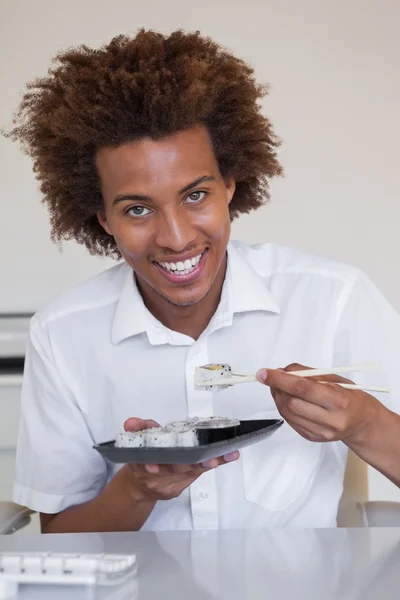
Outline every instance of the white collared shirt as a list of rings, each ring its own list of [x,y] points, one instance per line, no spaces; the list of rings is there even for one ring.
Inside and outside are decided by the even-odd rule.
[[[193,377],[195,366],[219,362],[230,364],[235,371],[254,373],[261,367],[277,368],[295,362],[315,367],[381,362],[382,371],[349,375],[355,381],[390,387],[393,394],[376,396],[397,413],[400,400],[398,369],[400,362],[400,318],[363,273],[334,261],[269,243],[251,247],[239,242],[230,242],[228,249],[228,267],[219,306],[209,325],[197,341],[164,327],[146,308],[137,289],[131,268],[124,262],[69,291],[32,319],[24,376],[14,501],[41,512],[53,514],[96,497],[121,466],[106,462],[91,446],[114,439],[128,417],[153,418],[161,424],[174,420],[215,415],[247,419],[280,417],[268,388],[258,383],[236,386],[218,393],[194,390]],[[341,443],[315,443],[305,440],[285,423],[271,438],[242,450],[240,460],[204,474],[176,499],[158,502],[142,530],[335,526],[348,448]]]

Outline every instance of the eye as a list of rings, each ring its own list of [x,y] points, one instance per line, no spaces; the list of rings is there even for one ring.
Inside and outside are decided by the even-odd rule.
[[[197,203],[204,199],[205,195],[206,197],[206,192],[202,191],[194,191],[187,197],[185,201],[191,204]]]
[[[145,216],[151,212],[151,210],[143,206],[137,205],[127,210],[127,214],[134,217],[140,217]]]

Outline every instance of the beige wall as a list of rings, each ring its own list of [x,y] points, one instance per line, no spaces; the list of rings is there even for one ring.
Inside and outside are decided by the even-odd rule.
[[[396,307],[400,310],[400,286],[398,282],[400,169],[400,120],[398,115],[400,96],[400,53],[399,46],[400,2],[396,0],[250,0],[241,3],[230,0],[113,0],[69,0],[65,2],[50,0],[0,0],[0,125],[8,125],[26,80],[46,72],[50,59],[59,48],[80,43],[99,45],[115,34],[134,32],[140,25],[168,32],[175,28],[198,29],[213,37],[253,63],[259,79],[271,83],[271,94],[264,105],[284,143],[280,155],[286,170],[286,178],[274,184],[272,202],[256,214],[242,218],[234,226],[234,236],[250,242],[268,240],[294,245],[334,257],[359,266],[369,274]],[[49,240],[47,218],[28,162],[10,142],[0,139],[1,199],[0,237],[0,310],[35,310],[46,304],[53,295],[111,263],[87,256],[84,250],[72,244],[67,245],[61,256]],[[370,472],[370,497],[400,498],[400,492],[378,475]]]

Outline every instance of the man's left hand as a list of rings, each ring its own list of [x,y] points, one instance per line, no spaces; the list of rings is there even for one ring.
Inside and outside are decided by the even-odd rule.
[[[289,371],[300,370],[310,368],[297,364],[291,364],[283,370],[260,370],[257,375],[259,381],[270,387],[271,391],[279,412],[286,421],[292,427],[302,436],[310,441],[321,442],[329,442],[341,440],[348,445],[367,435],[369,428],[379,416],[380,410],[384,408],[376,398],[362,391],[345,389],[335,383],[352,383],[351,381],[335,375],[312,378],[307,378],[291,375]]]

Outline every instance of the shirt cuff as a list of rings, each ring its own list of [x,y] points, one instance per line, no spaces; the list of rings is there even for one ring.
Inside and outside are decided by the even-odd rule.
[[[78,505],[93,499],[99,494],[93,490],[85,492],[67,495],[57,495],[45,494],[41,492],[33,490],[19,484],[15,484],[13,492],[13,501],[18,504],[25,506],[36,512],[51,514],[55,514],[61,512],[74,505]]]

